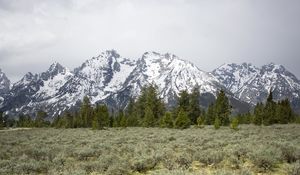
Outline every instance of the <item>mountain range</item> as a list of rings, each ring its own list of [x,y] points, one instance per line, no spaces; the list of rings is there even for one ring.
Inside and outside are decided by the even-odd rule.
[[[138,60],[124,58],[114,50],[109,50],[103,52],[98,56],[85,61],[83,64],[73,70],[70,70],[58,63],[54,63],[44,72],[38,74],[28,73],[15,83],[11,83],[4,73],[0,70],[0,110],[11,116],[16,116],[20,113],[33,114],[40,109],[45,111],[49,114],[50,118],[61,114],[64,110],[77,109],[84,96],[88,96],[92,104],[99,103],[104,103],[113,109],[120,109],[126,107],[130,99],[135,98],[140,94],[142,87],[150,83],[157,84],[160,97],[164,99],[168,107],[173,107],[176,103],[176,98],[181,90],[186,90],[191,91],[197,84],[201,95],[200,100],[201,104],[204,108],[213,102],[219,90],[224,89],[229,97],[232,106],[235,113],[248,111],[257,103],[265,100],[270,90],[274,91],[274,97],[276,100],[287,98],[291,100],[293,108],[297,111],[300,111],[300,81],[290,72],[281,65],[277,65],[272,63],[258,68],[249,63],[235,64],[225,64],[210,72],[206,72],[200,69],[189,61],[182,60],[175,55],[170,53],[162,54],[154,52],[146,52]]]

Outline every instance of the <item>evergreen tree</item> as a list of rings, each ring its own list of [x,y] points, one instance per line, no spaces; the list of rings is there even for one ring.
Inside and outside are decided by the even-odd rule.
[[[201,115],[201,111],[199,99],[200,97],[199,87],[197,84],[194,89],[193,87],[192,93],[190,95],[189,113],[189,117],[191,121],[192,124],[197,124],[197,118]]]
[[[143,122],[143,126],[146,127],[154,127],[156,124],[155,115],[154,117],[153,111],[152,111],[150,106],[146,106],[145,113],[144,121]]]
[[[135,112],[131,113],[127,118],[127,126],[134,127],[140,126],[140,122],[139,121],[140,119]]]
[[[175,128],[184,129],[190,127],[190,124],[191,122],[189,118],[187,113],[183,110],[185,109],[180,109],[180,110],[177,117],[175,121]]]
[[[215,104],[215,108],[214,112],[217,118],[219,118],[220,122],[220,123],[222,126],[226,126],[230,124],[229,116],[231,113],[231,106],[229,105],[229,101],[226,95],[224,90],[222,90],[218,93],[217,98]]]
[[[106,105],[97,105],[95,110],[95,114],[93,120],[93,128],[96,129],[103,129],[105,127],[109,127],[110,123],[110,120],[109,113],[108,109]]]
[[[275,123],[279,123],[278,122],[276,118],[276,104],[273,100],[273,94],[272,90],[270,90],[264,110],[263,115],[263,124],[266,125],[270,125]]]
[[[278,123],[285,124],[292,122],[293,122],[294,118],[294,116],[290,103],[288,99],[284,99],[286,100],[279,101],[276,108],[276,121],[277,119]]]
[[[139,126],[139,119],[138,117],[136,107],[137,109],[137,105],[134,100],[134,99],[131,98],[129,102],[128,107],[127,105],[125,112],[126,110],[127,122],[127,126],[129,126],[134,127]]]
[[[144,108],[150,107],[150,109],[152,112],[154,116],[155,122],[154,121],[154,126],[158,126],[160,120],[163,115],[164,115],[165,111],[165,106],[162,100],[163,99],[160,99],[157,91],[158,87],[156,85],[150,84],[149,88],[148,86],[147,89],[147,94],[146,105],[148,105]]]
[[[80,117],[81,118],[77,119],[77,125],[80,127],[90,127],[92,126],[93,116],[93,109],[92,109],[90,101],[88,97],[86,96],[85,96],[81,105],[80,110]]]
[[[83,123],[82,116],[81,116],[79,111],[76,110],[74,114],[74,128],[78,128],[83,127]]]
[[[41,110],[40,109],[37,113],[36,118],[34,122],[35,127],[44,127],[46,126],[46,122],[45,120],[47,117],[47,113],[45,111]]]
[[[186,91],[188,90],[182,90],[181,92],[180,90],[178,101],[178,109],[187,112],[189,111],[190,101],[190,96],[188,92]]]
[[[170,112],[166,112],[164,116],[162,118],[160,124],[161,127],[166,128],[173,128],[174,124],[173,118],[171,113]]]
[[[65,124],[65,128],[74,128],[74,118],[72,114],[68,111],[66,111],[64,115]]]
[[[257,103],[257,104],[254,109],[254,113],[253,120],[252,122],[256,125],[261,125],[263,123],[264,113],[264,107],[263,103]]]
[[[122,113],[120,121],[120,127],[127,127],[127,118],[123,111],[122,112]]]
[[[206,125],[210,125],[214,124],[215,120],[215,118],[214,105],[215,104],[211,103],[208,108],[207,111],[206,115],[205,116],[205,123]]]

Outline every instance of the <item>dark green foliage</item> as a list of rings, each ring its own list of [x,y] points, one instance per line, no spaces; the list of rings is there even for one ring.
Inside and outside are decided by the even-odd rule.
[[[170,112],[166,112],[164,116],[162,117],[161,121],[160,126],[164,128],[173,128],[174,124],[173,118],[171,113]]]
[[[290,122],[294,121],[294,116],[290,103],[288,99],[287,99],[280,101],[277,103],[276,112],[276,118],[278,122],[278,123],[283,124],[292,123]]]
[[[80,110],[80,117],[78,118],[76,124],[77,122],[78,127],[90,127],[92,126],[93,116],[93,109],[92,109],[90,101],[88,97],[86,96],[85,96],[81,105]]]
[[[145,111],[145,116],[143,120],[143,126],[146,127],[154,127],[156,125],[156,121],[153,111],[152,111],[150,106],[146,106]]]
[[[34,123],[34,126],[37,127],[46,127],[48,124],[47,120],[46,122],[47,114],[45,111],[39,110],[37,113]]]
[[[74,118],[72,114],[68,111],[66,111],[64,115],[64,116],[66,123],[66,128],[74,128]]]
[[[201,115],[201,111],[199,98],[200,98],[199,86],[197,84],[197,87],[196,85],[194,89],[193,87],[192,93],[190,95],[190,99],[188,111],[189,111],[189,114],[188,114],[192,124],[197,124],[197,118]]]
[[[174,124],[175,126],[175,128],[184,129],[190,127],[191,122],[189,118],[187,113],[186,113],[182,108],[179,112]]]
[[[221,120],[217,117],[216,116],[214,123],[214,127],[215,129],[219,129],[221,125]]]
[[[130,102],[126,110],[126,115],[128,116],[127,121],[127,125],[130,126],[147,126],[145,127],[159,126],[159,122],[162,116],[164,115],[165,111],[165,106],[161,98],[159,98],[157,90],[157,86],[150,84],[150,85],[143,88],[141,92],[141,94],[135,103],[132,99]]]
[[[109,127],[110,123],[110,118],[108,109],[106,105],[97,105],[94,111],[93,119],[92,121],[92,125],[93,129],[103,129],[105,127]]]
[[[217,98],[215,104],[215,108],[214,112],[217,118],[219,118],[221,126],[228,126],[230,122],[229,117],[231,113],[231,106],[229,105],[229,101],[225,94],[225,92],[226,91],[222,90],[218,93]]]
[[[271,90],[268,96],[266,104],[264,109],[263,116],[263,124],[266,125],[270,125],[278,122],[278,121],[275,116],[276,112],[276,104],[273,100],[273,94],[272,96],[273,92]]]
[[[127,118],[123,111],[124,110],[119,110],[119,111],[116,117],[114,118],[113,127],[127,127]]]
[[[254,111],[252,122],[257,125],[262,125],[260,124],[268,125],[277,124],[275,123],[285,124],[289,123],[294,122],[295,118],[290,103],[288,99],[285,99],[276,103],[273,99],[273,93],[271,90],[268,96],[267,101],[265,105],[263,103],[259,103],[255,106]]]
[[[188,92],[186,91],[188,90],[184,90],[179,93],[178,104],[178,108],[183,110],[187,112],[189,110],[190,102],[190,98],[189,98],[190,96]]]
[[[254,109],[254,115],[253,120],[252,122],[256,125],[261,125],[263,123],[264,111],[264,107],[263,103],[257,103],[257,104]]]
[[[238,123],[241,124],[250,124],[252,122],[253,118],[252,114],[249,112],[248,112],[244,114],[239,114],[235,117],[238,119]]]
[[[29,115],[25,115],[21,114],[20,113],[19,118],[17,122],[17,127],[34,127],[34,122]]]
[[[205,116],[205,123],[206,125],[210,125],[214,124],[215,119],[214,108],[214,104],[210,104],[208,108],[207,112]]]

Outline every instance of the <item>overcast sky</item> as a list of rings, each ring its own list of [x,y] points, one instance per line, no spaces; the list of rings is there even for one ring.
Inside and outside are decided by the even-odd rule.
[[[116,49],[123,57],[138,58],[146,51],[169,52],[194,63],[202,70],[211,71],[224,63],[234,63],[250,62],[258,66],[272,62],[283,65],[293,73],[300,78],[300,0],[295,0],[0,0],[0,67],[8,76],[11,80],[16,81],[29,71],[36,73],[44,71],[56,60],[70,69],[79,66],[85,60],[97,55],[101,52],[108,49]]]

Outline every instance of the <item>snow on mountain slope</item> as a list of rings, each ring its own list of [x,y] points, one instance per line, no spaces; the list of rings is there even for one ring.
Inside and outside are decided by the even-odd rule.
[[[216,69],[212,72],[219,80],[225,87],[233,93],[235,93],[241,89],[246,83],[252,80],[255,76],[259,74],[260,70],[251,64],[245,63],[244,63],[240,65],[233,63],[231,64],[225,64]]]
[[[6,96],[9,92],[10,88],[10,81],[2,70],[0,68],[0,108],[4,102]]]
[[[51,111],[56,111],[53,113],[57,114],[61,113],[61,112],[74,106],[83,99],[84,96],[88,96],[93,104],[97,102],[102,101],[113,93],[118,91],[122,88],[125,81],[128,76],[135,66],[135,62],[125,58],[121,57],[117,52],[113,50],[109,50],[101,53],[98,57],[94,57],[86,61],[79,67],[74,70],[74,74],[59,90],[56,95],[47,101],[47,105]]]
[[[235,94],[235,96],[248,103],[255,104],[258,102],[265,101],[266,98],[270,90],[274,90],[274,98],[278,100],[284,98],[295,99],[299,99],[300,85],[299,81],[293,74],[288,71],[281,65],[277,65],[272,63],[258,68],[250,64],[244,63],[240,65],[234,64],[225,64],[213,71],[213,74],[218,78],[221,83]]]
[[[12,114],[16,114],[20,112],[27,113],[31,113],[36,110],[43,109],[48,105],[46,101],[54,97],[61,87],[71,78],[73,74],[66,68],[62,66],[58,63],[53,63],[48,70],[40,74],[27,73],[21,80],[17,82],[13,85],[6,103],[4,105],[4,109],[10,111],[8,112]]]
[[[157,85],[159,89],[161,97],[165,99],[166,102],[178,95],[181,90],[185,90],[191,91],[194,86],[199,85],[201,93],[211,93],[215,95],[221,87],[217,80],[214,76],[201,70],[191,63],[180,59],[176,56],[172,54],[161,54],[154,52],[147,52],[137,61],[137,65],[136,67],[125,82],[124,88],[130,89],[132,96],[137,96],[140,92],[142,87],[150,83],[153,83]]]

